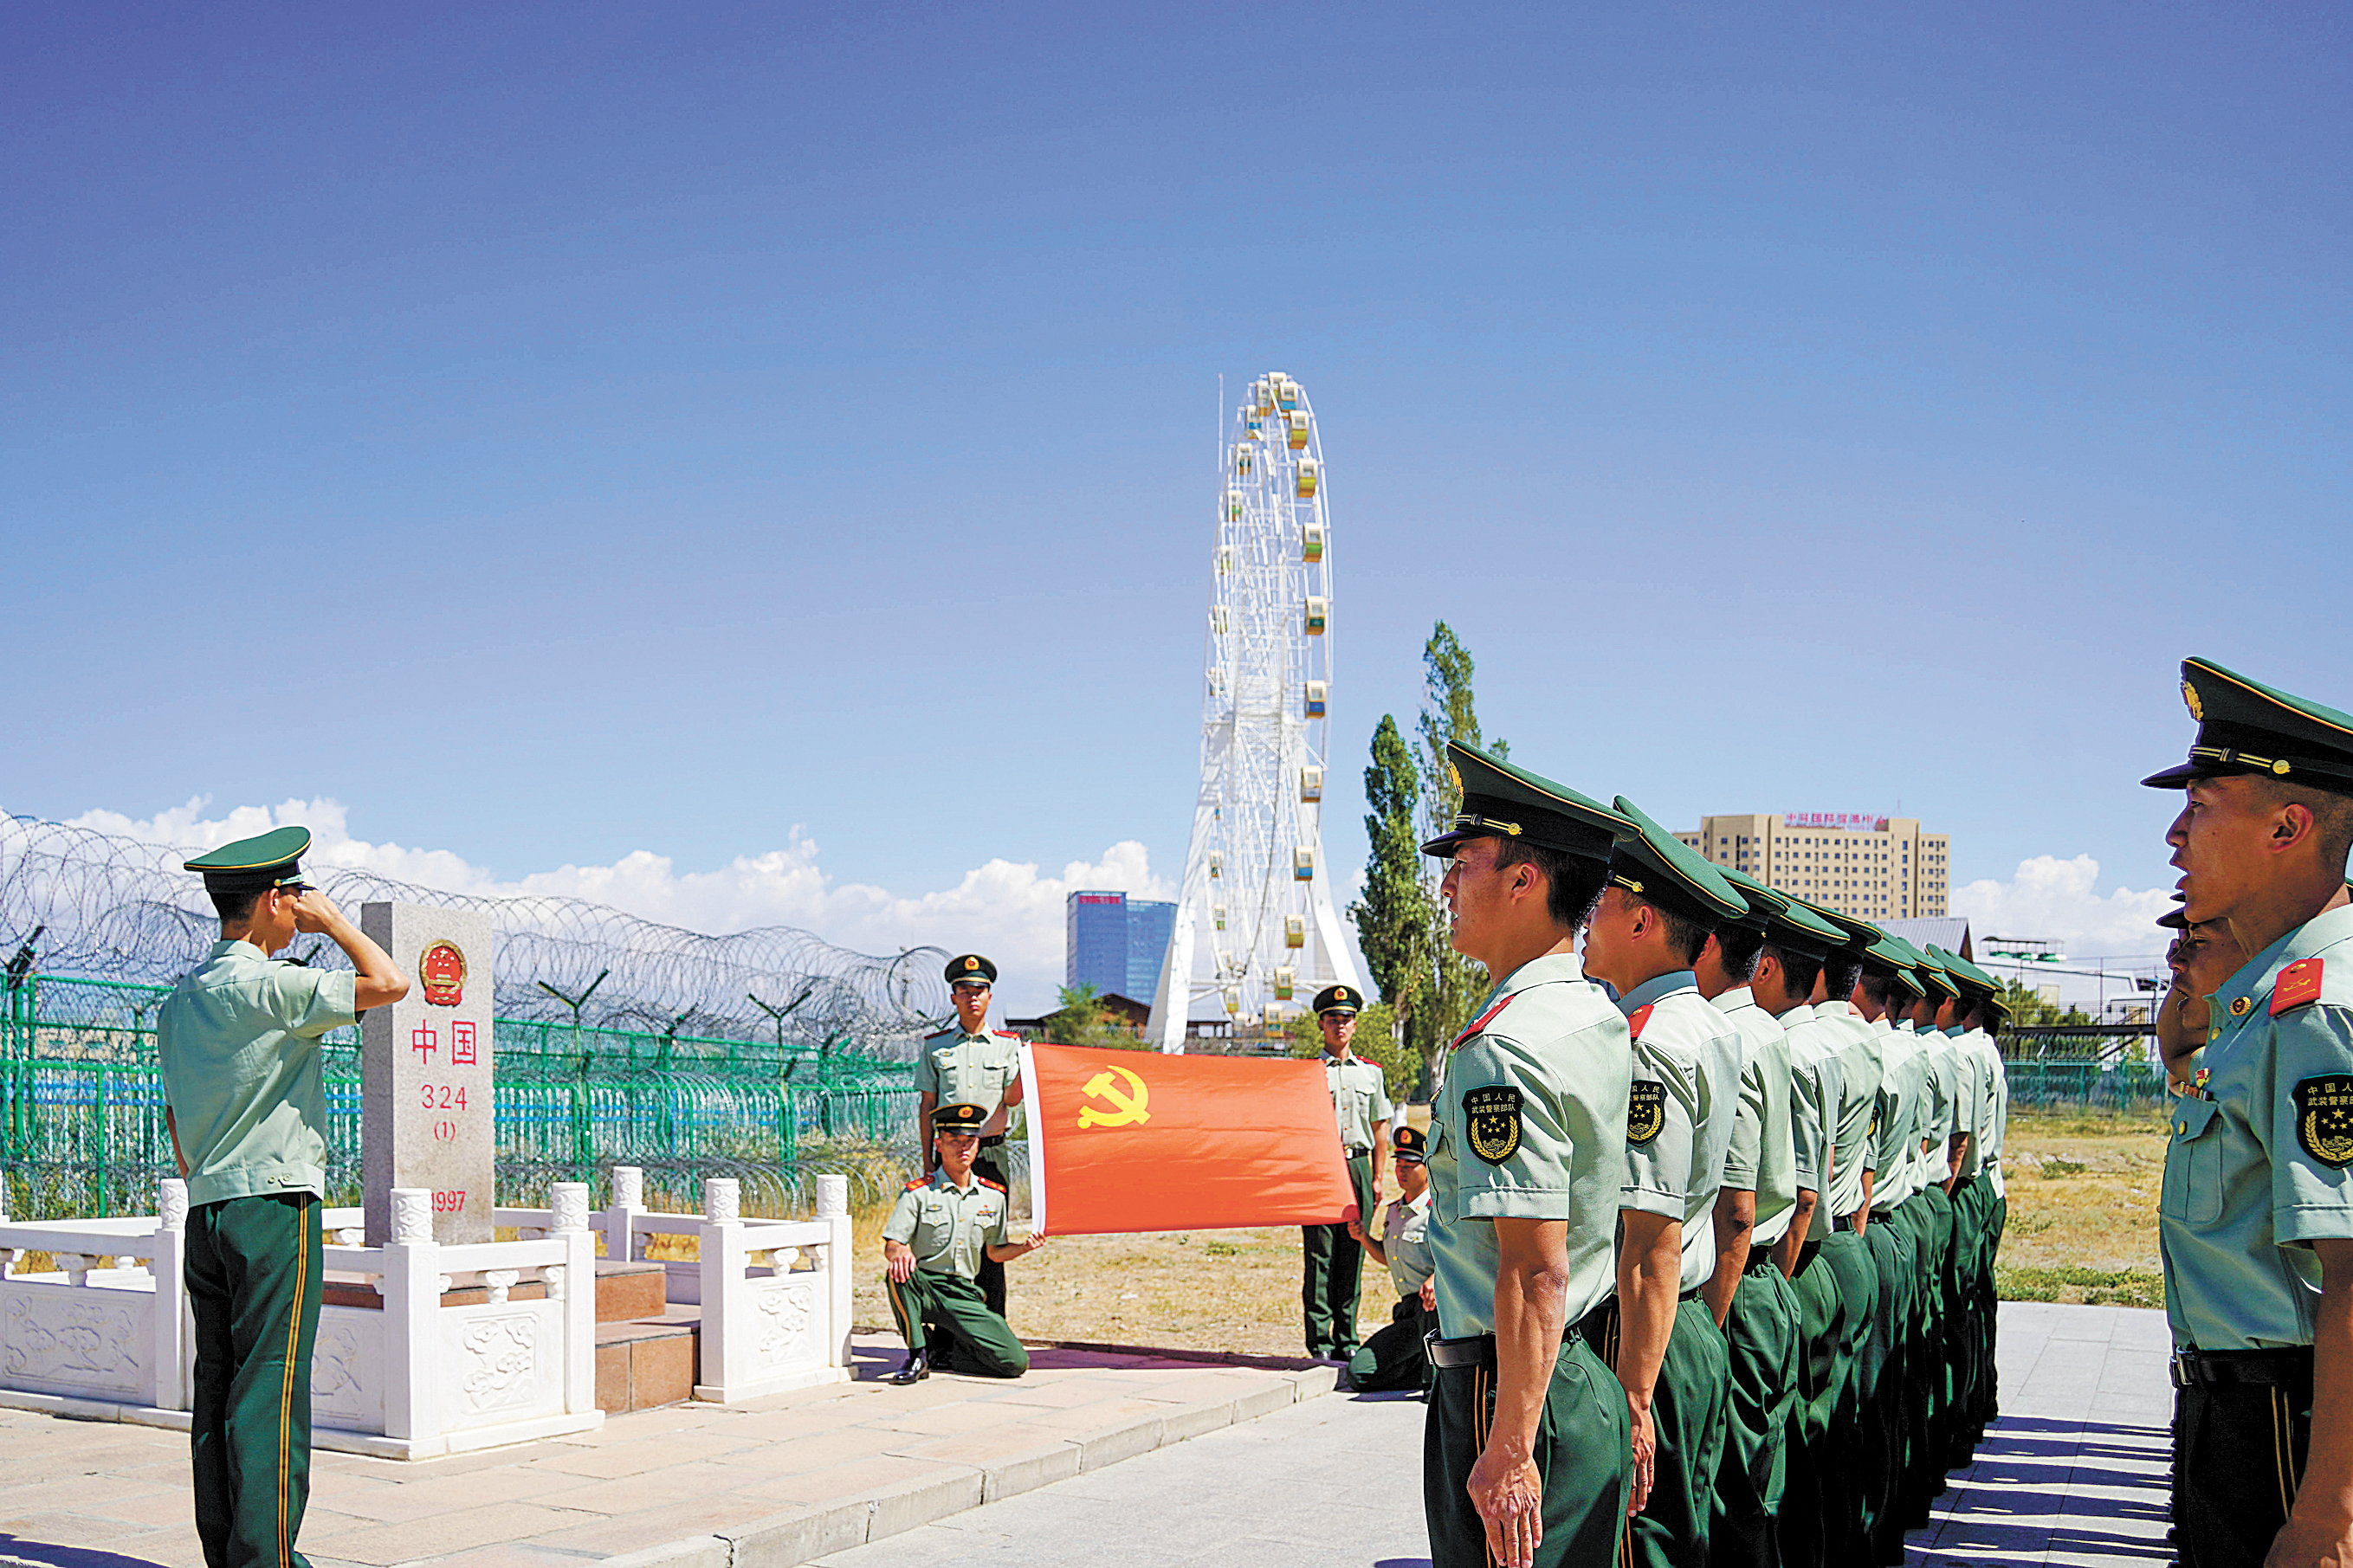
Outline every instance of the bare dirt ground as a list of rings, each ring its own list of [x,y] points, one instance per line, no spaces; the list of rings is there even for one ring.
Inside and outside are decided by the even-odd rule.
[[[2003,1299],[2148,1307],[2164,1304],[2158,1258],[2158,1208],[2168,1135],[2166,1119],[2156,1111],[2144,1116],[2057,1112],[2013,1112],[2004,1155],[2010,1215],[1996,1271]]]

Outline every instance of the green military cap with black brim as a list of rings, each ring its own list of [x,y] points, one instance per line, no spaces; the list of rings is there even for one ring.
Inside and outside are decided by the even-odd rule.
[[[309,885],[301,876],[299,861],[310,847],[313,836],[306,826],[286,826],[235,842],[184,862],[184,869],[202,874],[208,889],[223,891],[260,891],[274,888],[301,889]]]
[[[990,1111],[986,1108],[973,1103],[951,1103],[939,1106],[932,1113],[932,1124],[934,1131],[979,1134],[989,1119]]]
[[[1423,1163],[1427,1156],[1427,1136],[1419,1130],[1409,1125],[1400,1125],[1395,1131],[1392,1137],[1394,1157],[1399,1163]]]
[[[1634,831],[1632,825],[1600,804],[1570,788],[1457,742],[1448,742],[1448,759],[1461,800],[1452,830],[1419,846],[1423,855],[1442,858],[1452,856],[1462,842],[1483,836],[1503,838],[1606,862],[1616,841]]]
[[[1786,906],[1786,899],[1769,887],[1735,868],[1721,867],[1718,871],[1742,896],[1748,907],[1741,916],[1725,921],[1725,925],[1736,926],[1758,932],[1767,931],[1776,908]]]
[[[1341,1013],[1352,1016],[1361,1011],[1365,1002],[1362,994],[1354,987],[1345,984],[1334,984],[1318,992],[1312,1002],[1312,1010],[1318,1016],[1330,1013]]]
[[[1931,942],[1926,950],[1932,960],[1966,993],[1989,994],[2000,989],[1998,983],[1968,961]]]
[[[1883,934],[1882,938],[1866,951],[1866,973],[1876,972],[1890,976],[1915,996],[1925,997],[1927,988],[1912,970],[1915,951],[1894,934]]]
[[[1815,960],[1826,959],[1844,941],[1844,932],[1801,903],[1736,869],[1725,868],[1721,874],[1748,900],[1752,915],[1760,909],[1764,915],[1763,930],[1767,942],[1788,952]],[[1748,924],[1749,917],[1744,916],[1740,923]]]
[[[1939,962],[1915,944],[1908,944],[1918,956],[1914,969],[1932,990],[1940,992],[1946,996],[1957,1000],[1961,994],[1961,987],[1945,970]]]
[[[2181,908],[2178,906],[2158,918],[2155,923],[2165,929],[2179,931],[2187,930],[2189,923]]]
[[[1618,841],[1610,859],[1611,880],[1644,901],[1712,930],[1720,924],[1737,921],[1748,913],[1748,900],[1717,868],[1622,795],[1613,800],[1614,812],[1634,826],[1635,833]]]
[[[997,966],[983,955],[968,953],[951,959],[945,967],[944,976],[952,986],[961,984],[992,986],[997,973]]]
[[[2200,726],[2187,762],[2143,779],[2151,787],[2183,788],[2197,779],[2233,773],[2266,777],[2341,795],[2353,795],[2353,716],[2280,691],[2201,658],[2191,658],[2181,664],[2181,689],[2189,711]]]
[[[1841,931],[1842,939],[1840,945],[1856,958],[1867,960],[1870,948],[1881,941],[1885,934],[1875,925],[1853,916],[1803,900],[1796,900]]]

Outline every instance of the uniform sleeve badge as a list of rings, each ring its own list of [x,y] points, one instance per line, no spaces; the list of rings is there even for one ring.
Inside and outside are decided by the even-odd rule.
[[[1467,1140],[1474,1154],[1490,1164],[1502,1164],[1517,1152],[1521,1144],[1523,1096],[1520,1090],[1511,1086],[1488,1086],[1466,1091],[1462,1102],[1466,1117]]]
[[[2303,1079],[2292,1090],[2296,1108],[2297,1142],[2305,1152],[2316,1163],[2339,1170],[2353,1163],[2353,1076],[2333,1075]]]
[[[1655,1080],[1636,1080],[1630,1087],[1627,1140],[1630,1144],[1639,1146],[1651,1144],[1662,1131],[1665,1120],[1666,1093],[1664,1083]]]
[[[2268,1012],[2274,1016],[2296,1007],[2319,1000],[2322,994],[2323,961],[2317,956],[2300,960],[2284,967],[2274,981]]]

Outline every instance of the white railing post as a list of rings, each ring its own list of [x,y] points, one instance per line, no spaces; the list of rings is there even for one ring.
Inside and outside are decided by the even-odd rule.
[[[149,1265],[153,1282],[149,1402],[155,1409],[182,1410],[190,1407],[183,1372],[190,1340],[185,1278],[185,1229],[189,1210],[186,1183],[180,1178],[164,1178],[159,1184],[158,1227],[153,1238]]]
[[[611,1203],[602,1217],[607,1259],[625,1262],[635,1261],[633,1222],[645,1212],[643,1194],[643,1174],[641,1167],[619,1165],[611,1167]]]
[[[431,1189],[394,1187],[391,1191],[392,1234],[382,1250],[385,1270],[380,1281],[385,1362],[385,1432],[387,1436],[419,1442],[439,1436],[442,1421],[436,1380],[439,1347],[438,1319],[442,1284],[438,1270],[438,1246],[433,1241]]]
[[[704,1184],[704,1218],[699,1233],[699,1278],[702,1314],[699,1384],[722,1392],[741,1382],[735,1363],[742,1356],[742,1347],[735,1342],[749,1325],[744,1278],[746,1266],[740,1214],[740,1184],[735,1179],[712,1178]]]
[[[554,1237],[565,1244],[565,1262],[543,1269],[550,1294],[562,1300],[564,1395],[566,1413],[582,1414],[596,1409],[595,1382],[596,1295],[596,1232],[592,1229],[589,1206],[590,1190],[586,1184],[557,1183],[551,1187]],[[615,1207],[627,1225],[628,1214],[617,1201]]]
[[[852,1274],[857,1262],[852,1256],[852,1228],[848,1199],[849,1177],[834,1173],[817,1176],[817,1218],[829,1226],[830,1237],[826,1251],[828,1315],[825,1342],[829,1366],[839,1368],[850,1366],[850,1336],[852,1322]]]

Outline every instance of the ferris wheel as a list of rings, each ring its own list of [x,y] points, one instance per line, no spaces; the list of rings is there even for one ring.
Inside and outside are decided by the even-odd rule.
[[[1149,1034],[1164,1051],[1183,1050],[1188,1016],[1204,1001],[1242,1032],[1279,1029],[1328,984],[1360,984],[1335,910],[1321,838],[1332,672],[1332,543],[1321,437],[1305,391],[1285,373],[1272,372],[1255,380],[1231,416],[1223,439],[1206,645],[1200,785],[1179,902],[1150,1018]]]

